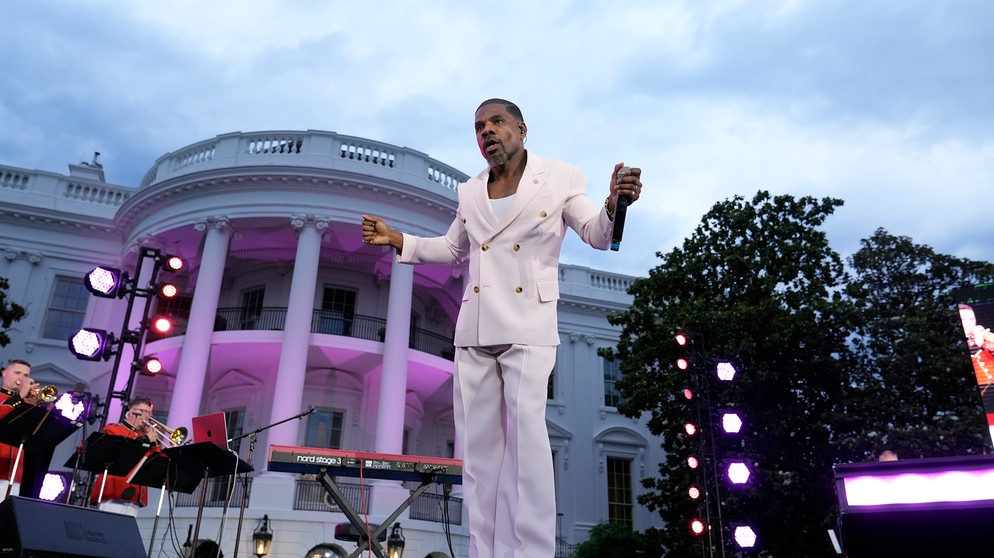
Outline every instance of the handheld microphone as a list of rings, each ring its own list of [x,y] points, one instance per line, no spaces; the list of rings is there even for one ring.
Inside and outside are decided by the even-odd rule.
[[[627,208],[629,204],[632,200],[630,196],[626,196],[619,195],[617,199],[614,221],[614,225],[610,249],[613,251],[618,251],[622,240]],[[617,179],[620,179],[629,173],[631,167],[625,166],[617,172]]]

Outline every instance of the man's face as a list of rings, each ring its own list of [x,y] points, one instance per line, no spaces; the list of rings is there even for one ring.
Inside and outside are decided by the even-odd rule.
[[[152,407],[144,403],[140,403],[132,406],[128,411],[126,415],[126,421],[136,427],[144,425],[145,421],[151,417],[152,413]]]
[[[30,384],[30,367],[20,363],[11,363],[2,371],[3,383],[3,388],[14,391],[18,391],[21,385]]]
[[[492,103],[483,106],[476,112],[475,127],[477,140],[481,153],[491,166],[501,166],[507,164],[513,156],[522,150],[525,134],[522,129],[523,124],[508,112],[504,104]]]

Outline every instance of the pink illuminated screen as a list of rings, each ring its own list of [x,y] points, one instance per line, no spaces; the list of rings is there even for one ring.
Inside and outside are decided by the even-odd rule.
[[[946,471],[930,473],[912,473],[889,475],[876,475],[854,476],[843,479],[846,499],[849,506],[868,506],[894,504],[913,504],[947,502],[968,502],[994,500],[994,468],[963,471]]]

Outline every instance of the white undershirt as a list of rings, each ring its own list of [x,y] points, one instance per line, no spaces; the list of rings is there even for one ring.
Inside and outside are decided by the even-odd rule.
[[[516,194],[511,194],[513,195],[498,199],[490,199],[492,207],[498,218],[502,219],[510,207]]]

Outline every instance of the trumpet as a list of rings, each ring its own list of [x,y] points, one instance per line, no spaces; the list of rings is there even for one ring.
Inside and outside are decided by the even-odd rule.
[[[55,386],[51,385],[40,387],[36,384],[31,387],[29,391],[29,397],[34,397],[38,399],[38,401],[45,403],[50,403],[55,401],[58,396],[58,390]]]
[[[151,428],[164,435],[163,438],[167,439],[172,446],[179,446],[184,442],[188,434],[188,430],[184,427],[179,427],[172,429],[158,421],[152,418],[147,418],[143,421],[147,428]]]

